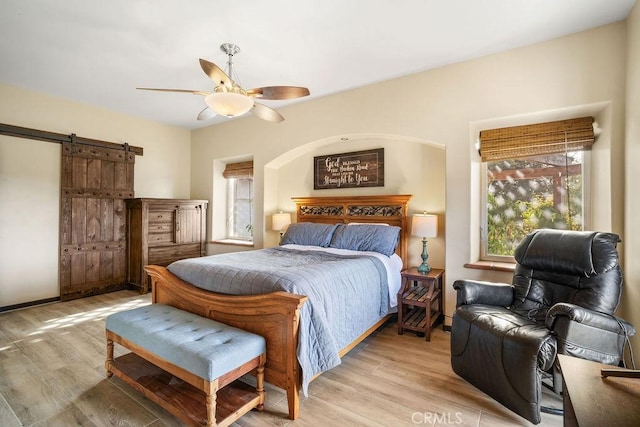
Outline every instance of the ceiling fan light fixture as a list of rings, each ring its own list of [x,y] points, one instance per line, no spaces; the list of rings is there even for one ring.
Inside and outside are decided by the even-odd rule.
[[[228,57],[228,74],[214,63],[201,58],[199,60],[202,69],[215,85],[212,92],[197,90],[150,88],[137,88],[143,90],[186,93],[204,96],[207,107],[200,111],[196,120],[208,120],[217,114],[230,118],[243,115],[250,111],[258,118],[264,120],[276,123],[282,122],[285,118],[277,111],[259,102],[255,102],[254,98],[269,100],[283,100],[304,97],[310,94],[308,88],[295,86],[275,86],[259,87],[245,90],[232,79],[233,74],[233,56],[240,52],[240,48],[232,43],[225,43],[219,47]]]
[[[206,96],[205,102],[212,110],[221,115],[228,117],[233,117],[240,116],[246,113],[254,106],[254,99],[241,93],[232,92],[216,91]]]

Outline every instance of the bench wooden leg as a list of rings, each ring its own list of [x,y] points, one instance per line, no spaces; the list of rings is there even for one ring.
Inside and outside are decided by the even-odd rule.
[[[258,411],[262,411],[264,408],[265,397],[264,382],[264,368],[266,361],[266,354],[261,354],[259,365],[256,371],[256,391],[259,397],[259,402],[256,408]]]
[[[105,364],[107,378],[111,378],[113,374],[111,370],[111,368],[114,358],[114,343],[111,339],[107,339],[107,356]]]
[[[215,389],[211,394],[207,393],[206,398],[207,423],[208,427],[217,426],[216,417],[216,393]]]

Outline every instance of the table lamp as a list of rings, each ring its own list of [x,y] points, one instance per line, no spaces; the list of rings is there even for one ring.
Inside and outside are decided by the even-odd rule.
[[[421,214],[414,214],[412,218],[411,235],[422,238],[423,248],[421,257],[422,259],[422,264],[417,269],[418,272],[424,274],[428,273],[431,269],[427,262],[428,257],[427,250],[427,237],[437,237],[437,216],[425,212]]]
[[[279,232],[280,236],[281,241],[283,234],[286,229],[291,223],[291,213],[284,213],[281,211],[272,215],[272,230]]]

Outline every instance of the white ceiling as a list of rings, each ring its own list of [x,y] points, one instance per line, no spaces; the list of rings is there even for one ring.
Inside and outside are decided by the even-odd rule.
[[[210,91],[213,85],[200,68],[198,58],[204,58],[225,69],[226,56],[218,47],[225,42],[237,43],[243,51],[234,57],[234,70],[244,88],[278,85],[307,86],[311,92],[311,97],[290,101],[262,101],[275,108],[489,54],[531,44],[625,19],[636,0],[233,0],[0,0],[0,82],[23,87],[80,102],[189,129],[215,124],[229,119],[218,117],[206,122],[197,121],[196,116],[205,105],[201,95],[137,91],[136,87],[178,88]]]

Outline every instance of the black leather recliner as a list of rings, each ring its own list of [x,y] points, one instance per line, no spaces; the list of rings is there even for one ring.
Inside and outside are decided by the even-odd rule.
[[[517,262],[512,285],[459,279],[453,285],[457,292],[457,307],[453,317],[451,331],[451,360],[453,370],[460,376],[516,413],[534,423],[540,423],[542,375],[552,374],[554,391],[561,391],[561,380],[556,362],[556,354],[563,354],[617,366],[623,359],[626,338],[636,333],[632,325],[613,315],[619,304],[623,279],[616,247],[620,237],[610,233],[549,230],[536,230],[528,235],[517,248],[514,255]]]

